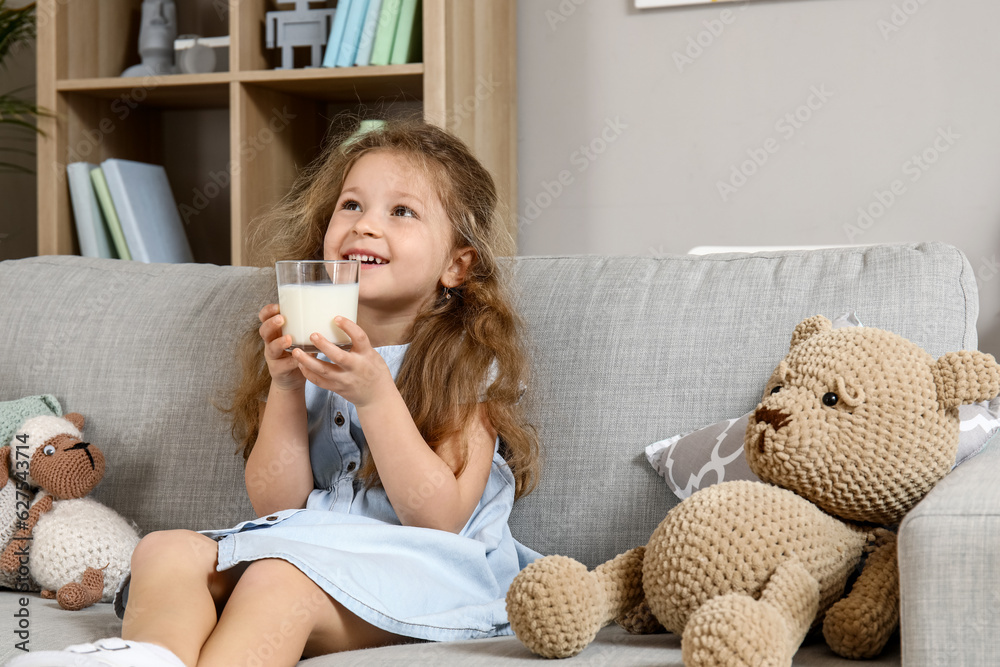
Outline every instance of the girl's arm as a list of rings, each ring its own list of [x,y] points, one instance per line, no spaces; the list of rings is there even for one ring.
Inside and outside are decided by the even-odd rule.
[[[307,498],[313,487],[312,471],[310,466],[304,389],[305,380],[292,357],[284,350],[291,342],[290,337],[281,335],[282,318],[276,304],[269,304],[259,311],[260,334],[265,343],[264,354],[271,378],[268,400],[262,407],[263,411],[258,437],[247,461],[245,479],[249,498],[258,516],[285,509],[304,507]]]
[[[370,451],[389,500],[403,525],[426,527],[457,533],[464,527],[482,497],[490,473],[496,435],[486,418],[484,408],[480,407],[473,421],[466,429],[464,435],[468,440],[468,464],[457,478],[453,472],[460,462],[460,435],[439,444],[435,453],[422,438],[400,394],[396,389],[374,404],[358,409],[358,416],[365,433]]]
[[[265,405],[258,437],[247,461],[245,472],[246,487],[250,501],[258,516],[263,516],[280,510],[305,507],[306,499],[314,487],[310,463],[304,388],[287,390],[279,388],[273,382]]]
[[[299,351],[293,353],[305,378],[317,385],[336,392],[355,405],[374,462],[387,495],[402,525],[434,528],[457,533],[464,527],[481,498],[490,473],[496,436],[481,407],[463,433],[439,444],[437,453],[430,448],[419,432],[381,356],[372,348],[364,331],[353,322],[340,318],[334,321],[352,340],[353,349],[348,353],[316,335],[312,341],[333,363],[326,363]],[[457,478],[449,464],[459,463],[461,437],[468,441],[467,466]]]

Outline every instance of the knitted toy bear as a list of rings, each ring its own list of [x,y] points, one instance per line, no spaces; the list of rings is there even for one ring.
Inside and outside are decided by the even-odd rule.
[[[97,447],[82,440],[83,415],[71,413],[61,417],[46,415],[32,417],[19,426],[9,445],[0,448],[0,457],[7,462],[14,478],[37,491],[26,520],[18,522],[16,532],[0,556],[0,570],[10,575],[26,564],[31,577],[42,589],[42,597],[55,597],[63,609],[79,610],[101,600],[109,603],[129,568],[131,554],[140,539],[137,531],[117,513],[86,496],[101,480],[105,471],[105,457]]]
[[[948,472],[955,457],[959,432],[958,405],[986,400],[1000,394],[1000,368],[991,355],[973,351],[950,352],[936,361],[918,346],[890,332],[869,328],[832,329],[829,320],[818,315],[797,325],[787,357],[778,365],[747,428],[744,447],[750,468],[765,483],[733,480],[701,489],[669,512],[644,547],[635,548],[592,570],[564,556],[548,556],[529,565],[515,579],[507,594],[507,608],[513,632],[532,652],[547,657],[568,657],[582,651],[604,625],[616,619],[630,631],[655,631],[659,626],[681,636],[683,661],[689,667],[788,665],[810,628],[821,624],[827,645],[844,658],[864,658],[879,655],[899,621],[899,588],[895,533],[880,527],[896,524]],[[845,598],[845,586],[866,553],[863,569]]]
[[[20,480],[10,476],[10,461],[7,456],[0,456],[0,530],[0,553],[9,544],[20,522],[28,520],[28,511],[35,498],[35,490]],[[62,415],[62,409],[56,397],[51,395],[26,396],[15,400],[0,402],[0,445],[11,443],[20,444],[13,438],[17,428],[29,418],[40,415]],[[40,588],[31,578],[26,567],[10,573],[0,570],[0,587],[15,589],[19,591],[36,591]]]

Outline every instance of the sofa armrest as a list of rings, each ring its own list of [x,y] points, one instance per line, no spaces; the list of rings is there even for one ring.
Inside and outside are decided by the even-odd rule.
[[[900,570],[902,658],[907,667],[950,665],[1000,665],[1000,633],[995,632],[1000,623],[1000,578],[996,575],[1000,564],[1000,434],[995,434],[981,453],[945,477],[903,520],[899,534],[899,566]]]

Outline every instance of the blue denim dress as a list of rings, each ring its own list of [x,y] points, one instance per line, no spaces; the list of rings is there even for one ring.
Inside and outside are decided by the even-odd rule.
[[[199,531],[218,541],[218,571],[261,558],[281,558],[296,566],[332,597],[362,619],[389,632],[426,640],[443,641],[511,634],[505,608],[505,593],[518,571],[540,555],[515,541],[507,525],[514,497],[514,479],[508,466],[495,447],[492,468],[482,498],[464,528],[459,534],[401,525],[382,487],[366,488],[357,477],[366,443],[354,406],[338,395],[307,382],[306,395],[311,463],[315,486],[304,508],[280,511],[227,529]],[[376,347],[396,378],[407,345]],[[419,503],[433,491],[433,479],[411,491],[408,502]]]

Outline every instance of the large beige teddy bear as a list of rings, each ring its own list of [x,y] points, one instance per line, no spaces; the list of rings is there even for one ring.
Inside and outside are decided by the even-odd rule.
[[[746,430],[745,451],[751,470],[766,483],[741,481],[721,483],[701,490],[670,511],[646,544],[592,570],[563,556],[550,556],[532,563],[515,578],[506,600],[513,631],[530,650],[545,657],[569,657],[586,648],[601,627],[615,620],[633,631],[651,631],[659,625],[682,638],[682,655],[686,666],[787,666],[811,627],[821,624],[827,644],[842,657],[863,658],[878,655],[899,623],[899,587],[895,534],[881,526],[894,526],[952,467],[959,437],[958,405],[990,399],[1000,393],[1000,368],[992,356],[974,351],[951,352],[936,360],[914,344],[890,332],[869,328],[833,328],[827,319],[817,315],[796,326],[789,353],[774,372]],[[846,584],[867,552],[862,572],[845,598]]]

